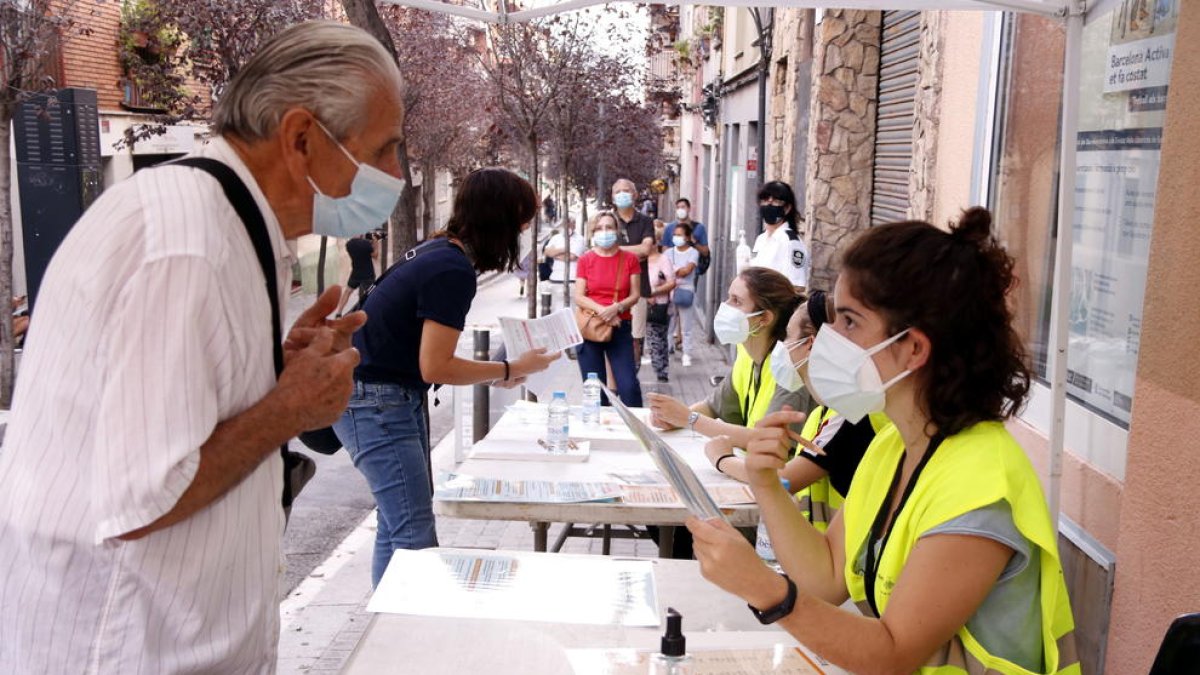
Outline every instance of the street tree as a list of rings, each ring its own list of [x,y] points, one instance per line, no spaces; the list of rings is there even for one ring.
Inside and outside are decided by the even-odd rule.
[[[405,79],[405,134],[410,160],[419,167],[422,178],[423,228],[427,237],[441,225],[432,220],[435,176],[438,170],[447,170],[456,179],[460,179],[468,172],[483,165],[490,153],[485,137],[490,127],[488,99],[490,92],[475,55],[483,30],[457,30],[448,15],[393,5],[380,10],[397,48],[398,65]]]
[[[493,90],[498,127],[525,149],[525,164],[535,190],[540,189],[540,145],[547,130],[552,107],[581,68],[591,49],[591,38],[596,24],[584,14],[576,13],[536,21],[509,23],[489,28],[488,37],[492,49],[479,51],[480,64]],[[531,270],[526,276],[527,309],[529,318],[537,314],[537,275]],[[537,228],[533,227],[528,234],[531,252],[537,249]]]
[[[417,222],[410,157],[407,141],[402,139],[396,150],[404,186],[389,223],[388,246],[382,256],[385,268],[389,258],[398,260],[404,252],[416,245]],[[351,24],[366,31],[376,38],[399,63],[399,54],[393,37],[374,0],[340,0],[347,19]]]
[[[37,93],[62,86],[50,76],[50,63],[57,58],[59,47],[74,35],[88,33],[87,20],[95,8],[95,1],[55,0],[0,0],[0,303],[6,308],[13,293],[13,205],[11,201],[11,166],[10,143],[11,123],[21,103]],[[0,408],[10,409],[14,379],[14,343],[12,313],[4,310],[0,315]]]

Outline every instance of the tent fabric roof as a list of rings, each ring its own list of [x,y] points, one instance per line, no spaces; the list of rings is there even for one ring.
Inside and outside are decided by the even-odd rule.
[[[878,10],[963,10],[1020,11],[1058,17],[1066,16],[1071,0],[706,0],[698,4],[721,6],[823,8]],[[637,0],[558,0],[546,5],[512,12],[492,11],[435,0],[380,0],[392,4],[400,4],[492,23],[509,23],[526,21],[612,2],[633,2]],[[1106,4],[1106,0],[1100,0],[1099,4]]]

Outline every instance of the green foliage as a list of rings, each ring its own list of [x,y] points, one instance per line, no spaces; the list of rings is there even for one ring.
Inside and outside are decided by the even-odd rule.
[[[122,17],[118,38],[120,64],[127,80],[135,84],[141,93],[143,104],[149,107],[169,111],[185,98],[184,88],[185,80],[179,53],[184,37],[174,23],[165,18],[154,0],[125,0],[122,9]]]

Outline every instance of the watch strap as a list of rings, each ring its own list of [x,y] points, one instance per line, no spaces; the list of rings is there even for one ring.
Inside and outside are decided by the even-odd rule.
[[[687,420],[687,427],[689,431],[694,431],[694,427],[696,423],[700,417],[700,413],[696,411],[690,411]]]
[[[784,573],[779,574],[787,582],[787,593],[784,599],[776,606],[762,610],[757,609],[751,605],[747,605],[759,622],[764,625],[768,625],[774,623],[787,616],[793,611],[797,597],[797,588],[794,582]]]

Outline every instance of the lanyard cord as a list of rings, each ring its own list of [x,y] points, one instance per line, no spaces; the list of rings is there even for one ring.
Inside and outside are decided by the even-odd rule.
[[[885,533],[883,530],[891,502],[900,481],[906,452],[902,454],[886,496],[871,527],[867,543],[864,579],[867,600],[876,617],[882,617],[875,599],[875,583],[882,556],[885,550],[896,521],[903,510],[923,470],[943,440],[939,432],[930,441],[928,449],[916,467],[905,488],[891,522]],[[880,541],[877,557],[874,543]]]
[[[749,416],[753,410],[753,406],[757,401],[759,395],[762,381],[762,364],[752,364],[750,378],[745,396],[741,402],[742,408],[743,424],[749,427]]]

